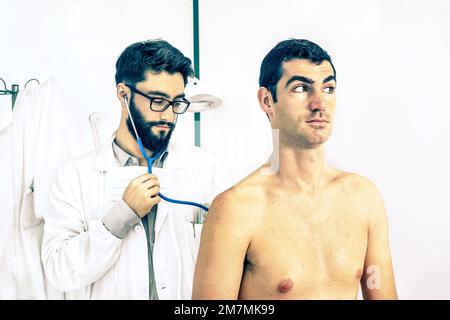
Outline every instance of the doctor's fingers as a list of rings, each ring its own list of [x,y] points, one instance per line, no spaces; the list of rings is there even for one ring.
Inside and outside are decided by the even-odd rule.
[[[138,179],[132,180],[129,184],[129,185],[131,188],[143,191],[149,189],[154,186],[159,186],[159,181],[154,177],[150,177],[150,179],[143,181]]]
[[[161,198],[158,196],[154,196],[156,197],[151,197],[147,198],[147,200],[149,203],[151,207],[152,207],[157,204],[161,201]]]
[[[155,186],[151,188],[150,188],[146,194],[147,197],[153,197],[159,194],[160,190],[160,187],[159,186]]]
[[[157,180],[157,177],[153,174],[146,173],[132,180],[131,183],[140,184],[150,180]]]
[[[139,187],[145,189],[150,189],[156,186],[159,187],[160,185],[159,181],[153,178],[141,183]]]

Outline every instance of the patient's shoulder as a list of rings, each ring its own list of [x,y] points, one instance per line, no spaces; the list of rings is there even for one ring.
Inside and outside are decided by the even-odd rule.
[[[216,196],[211,205],[211,209],[222,212],[240,212],[245,211],[255,206],[255,204],[259,203],[263,194],[259,187],[239,183],[235,185]]]
[[[347,194],[355,201],[356,201],[366,205],[364,206],[379,205],[382,201],[381,193],[375,183],[368,178],[360,174],[352,172],[348,172],[334,169],[332,172],[332,177],[331,182],[336,184]]]
[[[262,211],[265,194],[262,187],[247,177],[233,186],[216,196],[211,205],[209,211],[208,216],[211,215],[215,220],[228,221],[241,221],[240,226],[246,223],[255,222],[259,215]]]
[[[369,194],[373,195],[373,194],[378,192],[377,185],[376,187],[375,183],[368,178],[360,174],[351,172],[343,172],[342,170],[341,178],[342,180],[352,191],[357,192],[363,194]]]

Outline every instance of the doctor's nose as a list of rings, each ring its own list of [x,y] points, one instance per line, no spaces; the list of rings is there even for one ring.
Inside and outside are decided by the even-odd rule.
[[[175,113],[173,111],[172,106],[169,106],[166,110],[160,113],[160,119],[167,122],[171,122],[173,123],[175,119]]]

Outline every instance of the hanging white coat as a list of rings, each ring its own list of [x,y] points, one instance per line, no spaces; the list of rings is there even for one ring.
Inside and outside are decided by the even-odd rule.
[[[12,172],[13,178],[12,188],[14,207],[12,222],[11,239],[6,262],[10,270],[13,285],[9,287],[16,292],[9,292],[8,297],[16,299],[62,299],[62,293],[52,288],[45,279],[40,257],[43,227],[43,218],[51,182],[55,175],[57,170],[69,157],[67,128],[70,111],[70,101],[54,78],[51,78],[44,83],[35,88],[24,89],[19,94],[15,104],[11,129],[12,133],[12,150],[2,149],[10,157],[12,152],[12,167],[2,168]]]
[[[45,215],[45,226],[42,253],[42,262],[49,281],[58,289],[64,291],[67,299],[149,299],[148,259],[146,234],[141,222],[132,228],[123,239],[116,238],[103,226],[102,217],[114,206],[126,205],[120,197],[126,185],[116,186],[110,181],[119,181],[117,173],[126,170],[136,170],[129,167],[118,168],[113,153],[111,141],[98,150],[71,161],[60,170],[51,190],[49,205]],[[155,227],[155,240],[153,252],[153,262],[157,292],[160,299],[191,299],[193,276],[200,238],[202,224],[192,224],[196,210],[195,207],[167,203],[162,200],[158,205]],[[227,180],[211,156],[199,148],[179,147],[169,144],[169,154],[162,169],[153,168],[159,179],[162,193],[171,198],[206,203],[210,203],[214,197],[228,186]],[[144,173],[147,168],[141,167]]]

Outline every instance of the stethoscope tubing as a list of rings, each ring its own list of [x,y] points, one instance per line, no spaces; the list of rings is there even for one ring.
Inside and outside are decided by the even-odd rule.
[[[161,197],[160,198],[166,201],[171,203],[183,205],[187,205],[197,207],[207,212],[208,212],[208,207],[198,203],[189,201],[173,199],[166,196],[160,192],[157,194]],[[142,142],[139,137],[138,139],[137,137],[137,142],[142,153],[145,158],[146,158],[148,167],[148,173],[152,174],[152,168],[153,162],[160,156],[158,155],[154,156],[156,157],[148,157],[143,146]]]

